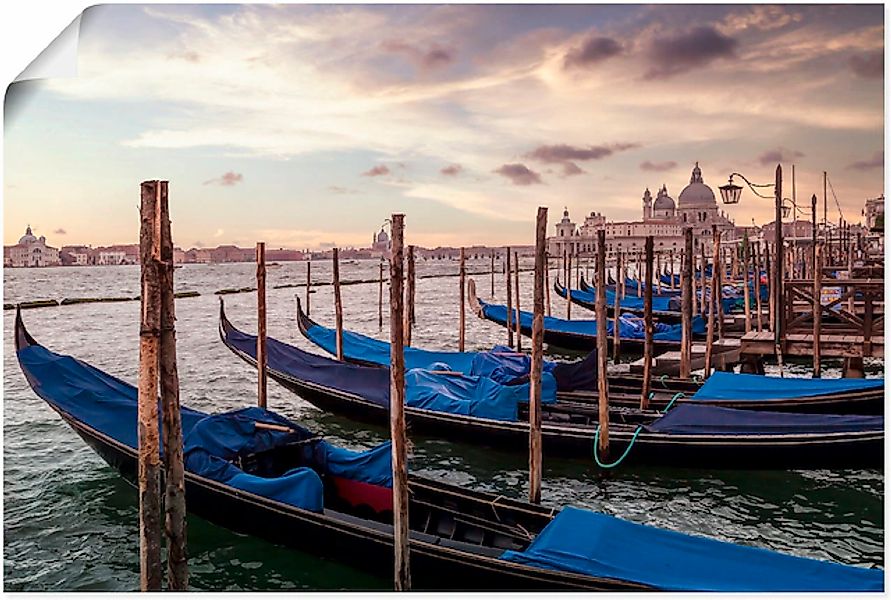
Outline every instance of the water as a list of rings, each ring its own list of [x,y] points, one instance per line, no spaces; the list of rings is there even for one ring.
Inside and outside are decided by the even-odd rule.
[[[545,460],[543,503],[552,506],[576,504],[639,522],[800,555],[864,566],[883,566],[883,472],[876,470],[766,471],[750,472],[631,468],[599,474],[589,460]],[[6,590],[133,590],[138,588],[137,496],[29,388],[14,358],[12,311],[4,312],[4,577]],[[255,371],[224,347],[217,335],[218,298],[214,290],[254,285],[255,268],[250,264],[187,265],[176,271],[176,290],[201,292],[201,297],[177,300],[178,351],[182,402],[202,410],[227,410],[255,402]],[[233,533],[191,516],[188,525],[191,585],[200,590],[388,589],[391,582],[303,553]],[[55,351],[71,354],[135,384],[137,368],[138,301],[108,304],[88,304],[24,311],[25,322],[36,339]],[[414,451],[410,465],[414,471],[472,488],[523,498],[526,493],[526,457],[496,450],[413,436]],[[5,302],[50,298],[138,295],[138,266],[4,270]],[[412,336],[417,346],[448,349],[457,347],[458,286],[455,278],[417,279],[417,326]],[[386,439],[387,431],[323,413],[271,381],[268,406],[351,448],[367,448]],[[305,281],[305,264],[285,263],[268,271],[269,334],[276,338],[312,350],[296,329],[294,296],[304,290],[272,288]],[[371,335],[387,337],[378,328],[376,283],[343,287],[346,327]],[[503,329],[468,312],[467,347],[482,349],[506,340]],[[231,321],[244,330],[255,331],[255,297],[251,293],[224,296]],[[322,286],[312,296],[312,317],[323,323],[333,323],[332,288]],[[341,264],[343,279],[374,278],[379,270],[376,261],[356,261]],[[456,261],[418,261],[418,275],[458,272]],[[531,275],[521,275],[522,307],[531,307]],[[313,264],[314,281],[330,281],[330,264]],[[477,276],[478,292],[485,298],[490,294],[489,276]],[[469,270],[487,270],[489,260],[471,261]],[[496,275],[497,293],[503,292],[503,275]]]

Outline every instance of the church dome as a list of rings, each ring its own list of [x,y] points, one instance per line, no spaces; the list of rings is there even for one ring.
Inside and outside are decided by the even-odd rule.
[[[653,210],[669,210],[673,211],[675,208],[675,201],[668,194],[666,186],[664,184],[657,194],[656,200],[653,204]]]
[[[714,193],[711,188],[703,183],[701,172],[697,162],[692,172],[690,180],[690,184],[683,189],[679,196],[678,201],[679,208],[708,208],[716,206],[716,198]]]
[[[376,242],[380,244],[389,242],[389,237],[387,233],[385,232],[383,228],[379,231],[379,232],[376,237]]]
[[[25,235],[20,238],[18,244],[32,244],[38,241],[36,237],[33,234],[29,225],[26,230]]]

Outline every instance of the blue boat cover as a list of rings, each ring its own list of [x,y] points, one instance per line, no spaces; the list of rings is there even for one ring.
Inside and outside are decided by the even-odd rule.
[[[582,337],[596,337],[596,320],[566,320],[554,317],[544,316],[544,328],[546,332],[562,333]],[[642,318],[623,316],[619,318],[620,339],[644,340],[644,326]],[[663,323],[654,323],[654,341],[681,341],[681,324],[670,325]],[[489,304],[479,299],[483,313],[486,318],[502,325],[506,323],[507,315],[507,308],[503,305]],[[531,330],[533,314],[528,312],[520,311],[520,324],[522,329]],[[697,334],[705,332],[702,318],[694,319],[693,333]],[[607,329],[608,335],[612,336],[614,320],[610,319],[607,323]],[[514,309],[512,322],[518,312]]]
[[[451,370],[465,374],[489,377],[502,384],[510,384],[517,379],[528,375],[531,365],[531,357],[523,353],[519,353],[504,345],[497,345],[489,352],[466,352],[434,351],[411,347],[404,348],[406,370],[420,369]],[[343,331],[343,353],[346,360],[382,366],[390,366],[390,343],[354,332]],[[318,324],[313,324],[305,329],[304,334],[309,340],[331,354],[336,354],[336,333],[334,329],[325,327]],[[545,360],[543,364],[543,371],[551,372],[557,363]]]
[[[506,386],[484,377],[440,374],[419,369],[406,372],[406,405],[411,407],[502,420],[516,420],[518,402],[529,402],[529,384]],[[350,364],[310,353],[272,338],[267,338],[268,368],[301,381],[306,381],[348,394],[388,409],[390,386],[388,369]],[[223,326],[226,343],[252,359],[256,359],[256,337],[240,331],[224,322]],[[542,403],[556,402],[556,381],[551,373],[543,373]],[[408,377],[412,373],[417,374],[412,378]]]
[[[761,548],[750,547],[625,521],[611,516],[566,506],[523,552],[508,551],[501,555],[503,559],[536,567],[637,583],[666,591],[759,592],[824,592],[883,591],[884,570],[848,566],[830,562],[792,556]]]
[[[725,408],[706,405],[680,404],[645,427],[648,432],[678,435],[767,435],[883,431],[883,416],[835,415],[775,412]]]
[[[212,415],[184,407],[181,411],[184,436],[184,463],[187,471],[272,499],[309,510],[322,511],[322,481],[311,467],[297,467],[279,477],[261,477],[244,472],[231,462],[238,456],[260,453],[283,444],[305,443],[306,462],[322,472],[378,485],[391,486],[389,442],[365,452],[355,452],[335,446],[318,438],[301,426],[270,411],[253,407]],[[73,357],[57,354],[37,344],[24,347],[17,354],[22,370],[35,392],[52,406],[70,417],[133,449],[138,449],[137,424],[137,388]],[[291,432],[277,431],[255,427],[258,422],[289,427]]]
[[[798,398],[829,395],[848,392],[884,389],[884,379],[866,379],[844,378],[825,379],[817,378],[784,378],[751,374],[740,374],[728,372],[716,371],[707,379],[699,390],[691,398],[695,400],[756,400]]]
[[[596,300],[596,291],[593,287],[588,290],[571,289],[570,292],[572,299],[585,305],[595,306]],[[619,301],[620,309],[624,309],[630,311],[642,311],[644,307],[644,299],[635,295],[627,295]],[[676,309],[670,307],[671,301],[675,296],[653,294],[653,312],[663,312],[676,311]],[[607,307],[613,307],[615,303],[616,291],[607,287],[606,294]],[[557,291],[561,297],[566,298],[566,290],[565,286],[559,286]]]

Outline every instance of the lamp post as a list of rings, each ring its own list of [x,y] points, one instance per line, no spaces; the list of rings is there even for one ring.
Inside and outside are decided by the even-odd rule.
[[[758,197],[770,199],[770,197],[759,192],[757,188],[774,187],[775,219],[775,260],[774,279],[772,289],[774,295],[775,319],[775,327],[774,336],[775,346],[779,349],[782,340],[783,322],[782,318],[784,269],[783,250],[782,218],[783,214],[782,179],[782,166],[778,163],[775,173],[775,182],[771,184],[756,184],[751,182],[743,175],[735,172],[730,175],[728,184],[719,187],[722,199],[725,204],[737,204],[741,198],[742,187],[733,183],[733,177],[740,177]]]

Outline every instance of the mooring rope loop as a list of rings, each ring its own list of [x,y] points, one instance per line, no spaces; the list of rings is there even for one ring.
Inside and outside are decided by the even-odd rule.
[[[674,395],[666,406],[666,408],[661,412],[665,413],[669,412],[668,411],[676,401],[680,398],[685,397],[685,395],[683,392],[679,392]]]
[[[616,461],[607,464],[600,461],[598,454],[599,437],[600,427],[598,424],[595,434],[593,452],[593,456],[597,465],[602,468],[609,469],[616,467],[627,457],[632,447],[643,427],[643,425],[639,425],[635,431],[628,445],[620,457]]]
[[[659,380],[663,387],[667,389],[668,387],[665,381],[667,377],[667,374],[664,374],[660,376]]]

